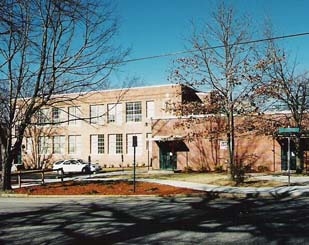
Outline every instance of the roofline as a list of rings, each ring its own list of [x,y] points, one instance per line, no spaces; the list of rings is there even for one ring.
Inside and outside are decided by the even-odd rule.
[[[56,94],[53,96],[70,95],[85,95],[90,94],[112,92],[116,91],[133,90],[137,90],[149,88],[156,88],[165,87],[180,86],[180,84],[164,84],[160,85],[155,85],[143,86],[131,87],[117,88],[113,89],[99,90],[95,90],[87,92],[82,92],[78,93],[78,92],[69,93],[65,94],[66,93],[60,94]]]

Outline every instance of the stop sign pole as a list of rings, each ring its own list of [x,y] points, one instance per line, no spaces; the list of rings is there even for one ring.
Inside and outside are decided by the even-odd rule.
[[[137,140],[137,136],[133,136],[132,140],[132,144],[134,152],[133,157],[133,183],[134,187],[133,190],[135,193],[136,189],[136,154]]]

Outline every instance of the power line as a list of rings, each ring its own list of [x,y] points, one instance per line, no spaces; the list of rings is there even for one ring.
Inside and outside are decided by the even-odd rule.
[[[197,49],[186,50],[168,53],[151,56],[147,56],[138,58],[129,59],[122,61],[114,63],[117,64],[121,64],[125,63],[134,62],[159,58],[165,57],[178,55],[183,54],[192,53],[203,50],[215,49],[222,48],[225,46],[223,45],[217,45],[219,46],[214,46]],[[282,39],[291,38],[302,36],[309,35],[309,32],[302,32],[304,33],[299,33],[287,35],[273,37],[260,39],[253,40],[241,42],[232,45],[242,45],[246,44],[262,42],[276,40]]]

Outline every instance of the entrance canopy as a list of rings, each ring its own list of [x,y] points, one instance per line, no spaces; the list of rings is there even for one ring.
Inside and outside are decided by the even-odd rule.
[[[147,140],[152,141],[166,141],[164,142],[169,141],[180,141],[184,139],[184,137],[182,136],[176,136],[178,135],[174,136],[172,135],[170,136],[156,136],[150,139]]]
[[[156,136],[153,138],[149,139],[149,141],[155,141],[161,150],[165,152],[174,152],[189,151],[189,149],[185,143],[184,141],[184,137],[182,136]]]

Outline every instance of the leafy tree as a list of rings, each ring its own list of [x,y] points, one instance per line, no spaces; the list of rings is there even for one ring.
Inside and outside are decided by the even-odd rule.
[[[252,70],[254,64],[255,50],[253,44],[247,44],[252,39],[250,31],[250,20],[245,16],[237,17],[233,7],[221,3],[204,26],[203,30],[198,30],[197,26],[193,24],[193,33],[189,41],[191,47],[195,50],[187,57],[180,58],[175,61],[173,72],[170,76],[170,81],[187,85],[197,89],[202,87],[212,91],[212,103],[204,103],[204,107],[208,107],[204,111],[213,113],[222,120],[222,113],[225,117],[226,125],[222,130],[225,132],[228,144],[229,160],[229,167],[231,178],[237,181],[242,178],[241,167],[236,164],[235,133],[235,115],[252,112],[256,109],[254,104],[248,101],[253,91],[253,84],[248,77],[253,75]],[[201,103],[200,105],[194,108],[201,108]],[[203,108],[199,110],[203,113]]]
[[[118,29],[117,17],[113,6],[105,1],[83,0],[3,0],[0,5],[0,80],[1,116],[0,133],[4,141],[5,151],[3,158],[2,189],[7,190],[11,188],[10,170],[13,161],[19,153],[26,128],[31,124],[33,116],[43,107],[64,101],[69,101],[90,90],[105,89],[108,85],[108,76],[129,52],[113,45],[113,41]],[[70,92],[74,92],[77,96],[73,98],[65,95]]]

